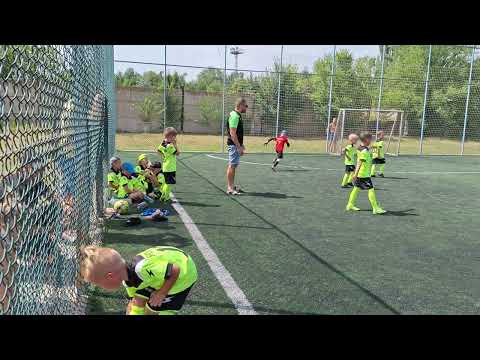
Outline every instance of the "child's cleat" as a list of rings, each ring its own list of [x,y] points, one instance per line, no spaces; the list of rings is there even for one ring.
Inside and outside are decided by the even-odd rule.
[[[361,210],[357,207],[356,207],[353,205],[348,204],[346,208],[346,211],[359,211]]]
[[[384,214],[388,211],[386,211],[380,208],[376,209],[373,209],[373,214],[376,215]]]
[[[384,174],[380,174],[377,176],[384,178]]]
[[[241,193],[236,190],[229,190],[231,191],[227,191],[227,195],[240,195]]]

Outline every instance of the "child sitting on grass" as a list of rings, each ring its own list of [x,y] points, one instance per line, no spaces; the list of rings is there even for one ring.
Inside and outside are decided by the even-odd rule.
[[[385,156],[383,147],[385,146],[383,141],[384,137],[384,132],[379,130],[376,141],[372,144],[373,154],[372,166],[371,173],[371,177],[376,177],[376,165],[379,165],[379,176],[384,177]]]
[[[81,250],[82,258],[80,268],[80,273],[83,280],[107,290],[115,290],[123,285],[126,289],[128,296],[131,300],[127,308],[127,315],[175,315],[182,307],[191,289],[197,280],[198,275],[195,264],[191,257],[176,247],[162,246],[150,248],[138,254],[131,262],[127,263],[117,251],[111,248],[92,246],[87,246]]]
[[[358,136],[353,133],[348,135],[348,143],[342,151],[344,155],[345,173],[341,184],[342,188],[346,188],[353,186],[352,179],[355,171],[356,157],[357,148],[356,150],[355,145],[358,141]]]
[[[177,132],[174,127],[167,127],[164,132],[164,136],[165,138],[162,143],[158,146],[158,152],[163,156],[163,160],[162,171],[165,179],[165,183],[162,187],[161,191],[162,193],[161,200],[166,201],[170,200],[171,192],[171,185],[176,184],[176,158],[180,153],[177,144],[176,140]]]
[[[135,176],[135,169],[131,163],[124,163],[122,166],[122,174],[120,178],[119,183],[118,195],[120,199],[126,198],[130,199],[133,204],[137,203],[137,209],[141,211],[148,207],[148,203],[153,203],[154,200],[149,197],[145,194],[143,190],[145,186],[142,179]]]
[[[355,206],[356,199],[360,190],[368,190],[368,197],[373,209],[373,214],[383,214],[387,212],[378,205],[374,188],[370,175],[371,174],[372,154],[368,147],[372,140],[372,135],[367,132],[362,132],[360,136],[361,145],[358,150],[357,155],[357,164],[353,178],[353,182],[354,186],[350,195],[346,209],[348,211],[359,211],[360,209]]]

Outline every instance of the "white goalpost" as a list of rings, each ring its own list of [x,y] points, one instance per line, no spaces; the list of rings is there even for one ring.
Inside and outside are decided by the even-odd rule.
[[[354,133],[358,134],[363,131],[367,131],[375,135],[380,130],[384,131],[385,153],[392,156],[398,156],[400,148],[401,137],[404,132],[404,111],[400,110],[392,109],[379,110],[375,109],[365,109],[343,108],[339,110],[337,118],[337,125],[335,133],[327,141],[327,153],[340,155],[342,148],[346,145],[346,141],[350,133]]]

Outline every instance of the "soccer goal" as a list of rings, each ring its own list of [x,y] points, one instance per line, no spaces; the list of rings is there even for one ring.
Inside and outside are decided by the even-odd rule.
[[[404,127],[404,112],[400,110],[355,109],[346,109],[340,109],[337,118],[337,122],[336,131],[328,136],[327,147],[327,152],[333,154],[340,154],[342,147],[344,147],[349,134],[354,133],[358,134],[363,131],[367,131],[375,135],[377,131],[377,122],[378,124],[378,131],[384,131],[385,153],[394,156],[398,156],[400,147],[400,143]]]

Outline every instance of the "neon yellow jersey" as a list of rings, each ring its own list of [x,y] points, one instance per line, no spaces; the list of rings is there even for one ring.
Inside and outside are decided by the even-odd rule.
[[[165,178],[163,173],[159,173],[158,175],[157,173],[157,180],[160,185],[166,184],[165,183]]]
[[[373,151],[373,158],[384,159],[384,142],[382,139],[381,141],[377,141],[372,145]]]
[[[128,180],[133,190],[137,190],[146,193],[147,187],[148,189],[148,184],[144,176],[142,175],[137,175],[136,177],[132,176],[132,178]]]
[[[352,144],[348,144],[345,148],[345,159],[344,161],[345,165],[355,165],[356,163],[356,156],[357,150]],[[347,157],[347,154],[350,159],[350,161]]]
[[[126,176],[122,175],[120,176],[119,177],[119,187],[117,192],[117,196],[120,198],[123,198],[127,196],[127,192],[125,191],[124,186],[127,185],[128,189],[132,191],[133,191],[133,184]]]
[[[143,175],[144,173],[144,171],[140,165],[136,165],[138,166],[135,166],[135,172],[136,174],[140,174]]]
[[[135,258],[134,263],[127,265],[128,280],[123,283],[129,297],[139,296],[137,297],[149,298],[150,293],[161,288],[165,282],[171,275],[173,265],[177,265],[180,269],[179,276],[168,293],[169,296],[183,291],[190,287],[196,282],[198,277],[196,267],[191,257],[181,250],[174,247],[164,246],[158,246],[146,250],[138,254]]]
[[[112,170],[107,175],[107,179],[110,191],[114,194],[117,194],[117,190],[112,186],[114,186],[118,187],[119,183],[120,175],[121,177],[120,173],[117,173]]]
[[[158,146],[158,150],[163,156],[162,171],[165,172],[175,172],[176,170],[176,155],[177,151],[174,145],[165,140]]]
[[[357,152],[358,164],[357,166],[361,168],[360,169],[358,175],[359,178],[369,178],[371,175],[372,158],[372,154],[369,148],[361,146]]]

